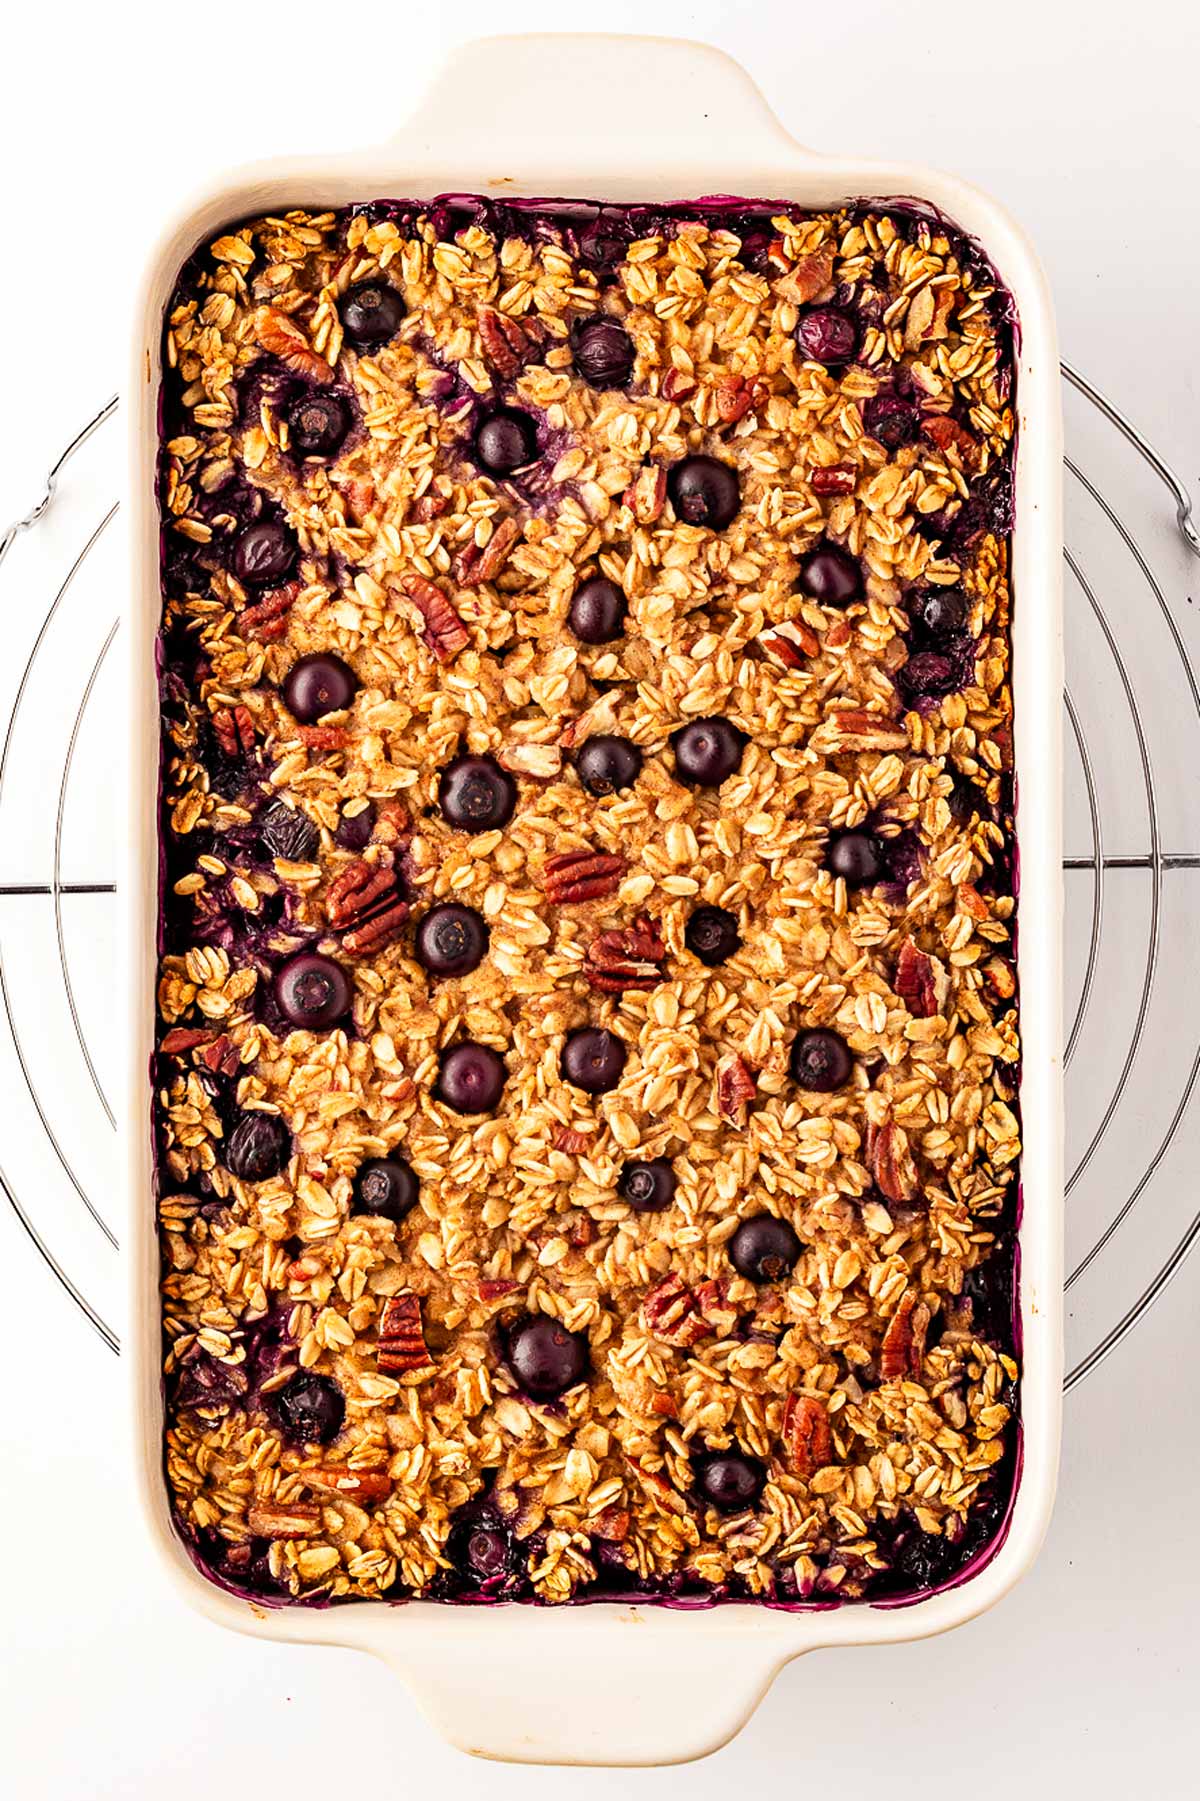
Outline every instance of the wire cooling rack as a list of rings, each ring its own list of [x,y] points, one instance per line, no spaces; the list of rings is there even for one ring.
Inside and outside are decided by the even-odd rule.
[[[1200,697],[1187,614],[1200,544],[1188,491],[1152,446],[1079,372],[1064,364],[1068,410],[1066,787],[1069,1390],[1129,1335],[1181,1267],[1200,1234],[1190,1173],[1200,1146],[1200,966],[1188,920],[1200,898]],[[124,573],[109,499],[104,428],[118,407],[114,398],[75,436],[51,471],[40,502],[0,540],[0,578],[15,626],[16,662],[0,676],[0,895],[0,1188],[48,1270],[112,1351],[119,1277],[114,1112],[108,1095],[122,1006],[114,992],[115,834],[107,746],[123,728],[121,691],[112,659]]]

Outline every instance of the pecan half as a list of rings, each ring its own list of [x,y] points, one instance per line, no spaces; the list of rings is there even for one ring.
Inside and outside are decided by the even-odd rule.
[[[661,464],[644,466],[624,494],[624,501],[630,508],[639,524],[650,525],[660,518],[664,510],[666,498],[666,470]]]
[[[353,1470],[347,1466],[327,1465],[298,1471],[305,1484],[313,1489],[349,1499],[361,1504],[378,1503],[390,1495],[393,1486],[391,1478],[383,1471]]]
[[[252,1534],[273,1539],[281,1539],[311,1537],[320,1524],[320,1508],[314,1503],[291,1503],[286,1506],[253,1506],[248,1510],[247,1523]]]
[[[252,716],[244,705],[239,704],[232,708],[219,708],[212,714],[212,731],[221,749],[231,758],[250,754],[254,748],[255,730]]]
[[[822,249],[816,252],[800,256],[791,270],[773,284],[775,293],[785,300],[803,305],[817,298],[830,284],[833,271],[833,255],[830,249]]]
[[[867,1155],[877,1187],[887,1199],[899,1204],[915,1200],[919,1191],[918,1172],[910,1150],[906,1132],[889,1119],[879,1126],[869,1126],[867,1133]]]
[[[544,893],[552,905],[574,904],[591,900],[616,892],[626,871],[626,860],[618,855],[583,849],[575,851],[559,853],[547,859],[542,869],[541,884]]]
[[[261,642],[270,642],[282,637],[287,628],[287,615],[301,586],[293,581],[278,589],[262,600],[242,610],[237,617],[238,632],[245,638],[253,637]]]
[[[642,1317],[645,1328],[651,1336],[677,1348],[689,1348],[711,1334],[711,1326],[699,1311],[696,1297],[676,1272],[671,1272],[645,1294],[642,1305]]]
[[[631,990],[651,990],[664,978],[661,964],[665,954],[665,948],[656,923],[646,914],[637,915],[631,927],[608,930],[599,934],[586,953],[584,976],[592,987],[603,992],[621,993]]]
[[[377,1338],[378,1347],[377,1360],[379,1369],[404,1374],[412,1374],[433,1368],[433,1361],[425,1343],[419,1298],[409,1290],[385,1300],[380,1316]]]
[[[480,306],[477,313],[477,321],[485,360],[496,374],[507,380],[514,378],[526,362],[530,361],[539,347],[538,334],[531,323],[525,327],[514,318],[490,307]]]
[[[820,646],[817,635],[801,621],[784,621],[761,634],[759,640],[760,645],[772,658],[787,669],[803,667],[806,659],[819,653]]]
[[[275,308],[264,306],[255,313],[254,330],[256,339],[262,349],[278,358],[292,373],[326,385],[333,380],[334,372],[330,364],[313,349],[303,331],[289,316]]]
[[[470,642],[470,633],[451,602],[436,585],[419,574],[411,573],[401,578],[401,588],[422,618],[421,638],[439,663],[447,663]]]
[[[906,938],[901,942],[893,980],[894,991],[903,999],[913,1017],[932,1017],[941,1012],[949,993],[949,979],[945,966],[940,959],[919,949],[912,940]]]
[[[813,1397],[794,1392],[789,1395],[785,1404],[781,1433],[785,1460],[791,1472],[806,1479],[831,1462],[833,1454],[832,1437],[827,1409],[823,1403]]]
[[[756,1095],[756,1085],[753,1075],[740,1055],[729,1052],[719,1060],[716,1067],[715,1086],[718,1111],[721,1117],[730,1123],[741,1126],[745,1123],[748,1104]]]
[[[856,473],[851,467],[837,466],[816,468],[810,472],[809,483],[815,495],[822,497],[845,495],[853,492],[856,481]]]
[[[161,1042],[159,1049],[163,1054],[178,1055],[210,1042],[213,1036],[212,1032],[204,1029],[175,1027],[168,1031]]]
[[[355,954],[376,950],[396,937],[409,914],[409,905],[400,894],[394,870],[388,865],[355,860],[330,881],[325,900],[326,914],[331,927],[342,934],[342,947]]]
[[[885,1331],[880,1354],[880,1371],[883,1379],[888,1380],[900,1377],[917,1378],[921,1373],[926,1337],[931,1318],[930,1308],[923,1302],[919,1302],[915,1291],[909,1287],[904,1293]]]
[[[972,435],[947,414],[930,414],[923,418],[921,427],[922,435],[940,451],[944,454],[952,449],[956,450],[964,466],[974,467],[978,461],[979,445]]]

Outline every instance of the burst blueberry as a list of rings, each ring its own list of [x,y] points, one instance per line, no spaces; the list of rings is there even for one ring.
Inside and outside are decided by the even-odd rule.
[[[913,624],[930,640],[940,641],[950,638],[962,629],[966,615],[966,604],[960,590],[953,588],[932,588],[920,594],[912,605]]]
[[[805,360],[821,363],[831,368],[844,366],[854,358],[858,345],[858,329],[852,316],[843,309],[833,306],[822,305],[809,308],[801,316],[796,327],[795,336],[798,349]]]
[[[375,804],[369,801],[364,805],[360,803],[356,811],[343,808],[334,835],[338,847],[356,852],[362,850],[370,840],[376,817]]]
[[[286,1166],[291,1152],[291,1136],[285,1123],[278,1115],[252,1110],[241,1113],[226,1142],[224,1160],[228,1171],[241,1181],[252,1182],[267,1180],[281,1173]]]
[[[911,656],[900,672],[900,681],[905,694],[912,700],[943,698],[957,687],[959,681],[951,658],[929,650]]]
[[[635,347],[627,331],[616,319],[605,315],[594,315],[574,325],[571,335],[572,358],[575,370],[588,384],[597,389],[624,389],[632,373],[635,357]]]
[[[341,1430],[345,1414],[345,1398],[339,1386],[331,1377],[309,1370],[300,1370],[272,1397],[272,1406],[287,1438],[295,1445],[329,1444]]]
[[[263,853],[272,859],[278,858],[297,863],[310,862],[316,854],[320,843],[320,833],[312,820],[300,809],[279,799],[266,809],[258,820],[258,842]]]
[[[889,449],[897,449],[910,442],[916,437],[920,422],[919,409],[911,399],[895,393],[881,393],[869,400],[863,408],[863,421],[866,434]]]
[[[292,570],[297,556],[297,543],[289,529],[279,520],[265,520],[248,527],[235,541],[232,554],[232,571],[239,581],[248,586],[265,586],[282,582]]]

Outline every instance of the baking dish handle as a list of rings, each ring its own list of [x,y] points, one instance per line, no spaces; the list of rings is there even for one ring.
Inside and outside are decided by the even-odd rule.
[[[526,153],[544,168],[548,151],[555,151],[563,173],[607,175],[647,170],[671,175],[677,167],[685,186],[703,193],[717,190],[734,144],[739,171],[761,158],[764,170],[822,159],[798,145],[785,131],[752,80],[737,62],[711,46],[683,40],[598,34],[542,35],[495,36],[465,44],[453,53],[393,142],[398,150],[408,142],[441,142],[451,133],[458,163],[490,169],[492,188],[521,181]]]

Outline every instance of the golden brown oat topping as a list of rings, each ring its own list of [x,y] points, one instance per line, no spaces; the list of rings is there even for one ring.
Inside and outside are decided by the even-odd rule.
[[[1006,1501],[995,1478],[1010,1416],[1009,1240],[1018,1152],[1008,769],[1011,757],[1005,473],[1014,433],[1008,340],[991,272],[952,231],[894,213],[628,215],[622,257],[597,272],[569,222],[480,203],[473,216],[399,206],[258,220],[221,236],[187,268],[166,325],[164,512],[164,908],[158,1110],[169,1483],[181,1527],[223,1580],[296,1596],[499,1595],[561,1602],[592,1591],[855,1597],[954,1565]],[[321,987],[326,959],[349,978],[352,1012],[316,1032],[288,1025],[276,972]],[[504,1089],[486,1112],[454,1111],[443,1053],[466,1043],[499,1053]],[[592,1094],[561,1071],[567,1035],[587,1027],[626,1054],[616,1087]],[[459,757],[488,758],[499,817],[442,806],[441,772]],[[614,738],[641,769],[618,781],[580,750]],[[691,755],[737,759],[719,787],[684,778]],[[698,455],[722,465],[696,500],[678,466]],[[621,1181],[630,1162],[668,1164],[674,1185],[655,1179]],[[598,576],[602,591],[566,620],[576,590]],[[584,1375],[553,1399],[553,1369]]]

